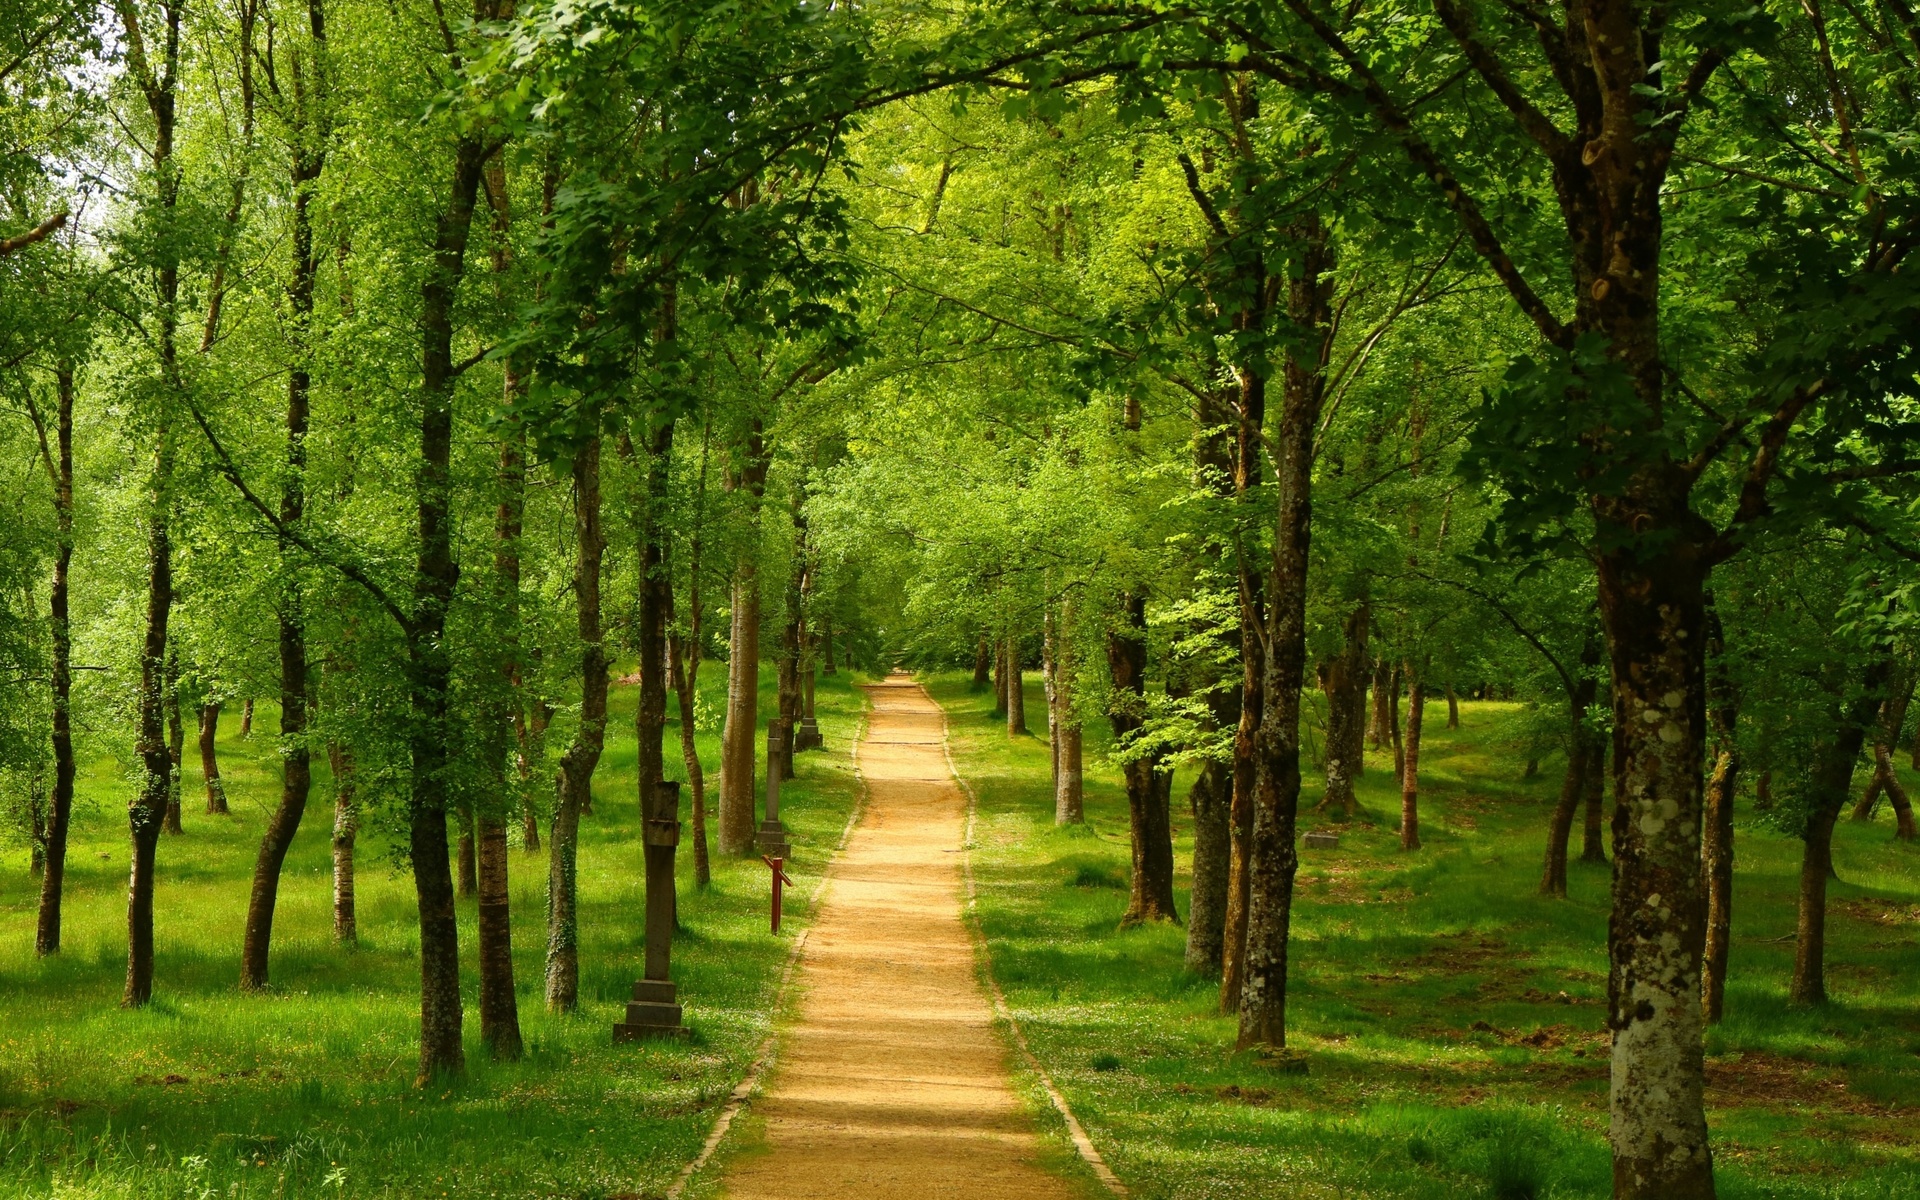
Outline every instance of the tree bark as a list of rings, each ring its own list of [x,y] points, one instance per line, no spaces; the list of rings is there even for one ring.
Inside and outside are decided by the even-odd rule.
[[[1231,853],[1232,768],[1230,764],[1209,760],[1199,767],[1188,796],[1193,818],[1192,885],[1184,966],[1195,974],[1216,975],[1222,968]]]
[[[409,740],[411,779],[408,812],[408,842],[420,924],[422,998],[419,1082],[424,1085],[438,1076],[464,1074],[458,935],[447,831],[449,792],[446,767],[450,734],[449,661],[445,644],[446,623],[459,572],[454,554],[451,470],[455,368],[452,356],[455,310],[487,148],[476,133],[457,138],[447,204],[437,217],[433,261],[422,283],[423,382],[420,433],[420,466],[416,479],[419,540],[412,613],[407,630],[412,725]]]
[[[1850,794],[1852,777],[1874,716],[1886,699],[1885,692],[1893,663],[1884,657],[1865,671],[1860,694],[1840,700],[1834,706],[1832,731],[1816,749],[1807,781],[1811,808],[1803,831],[1803,852],[1799,883],[1795,961],[1787,999],[1792,1008],[1825,1005],[1824,952],[1826,893],[1832,870],[1832,834],[1840,812]]]
[[[1896,814],[1896,836],[1898,840],[1914,840],[1914,822],[1910,800],[1892,762],[1892,748],[1898,744],[1913,691],[1914,673],[1909,669],[1903,671],[1883,706],[1874,734],[1873,745],[1874,768],[1867,788],[1852,812],[1852,820],[1866,822],[1873,820],[1879,797],[1883,794],[1887,796]]]
[[[61,947],[64,872],[76,773],[71,720],[71,625],[69,613],[69,583],[73,544],[73,478],[72,445],[74,383],[72,364],[62,361],[56,371],[55,453],[48,457],[43,438],[43,456],[50,459],[57,537],[50,596],[52,714],[51,727],[55,772],[46,829],[44,859],[36,933],[36,952],[42,956],[58,953]]]
[[[992,665],[991,658],[993,646],[986,636],[982,634],[977,644],[971,689],[976,691],[983,690],[990,684]]]
[[[198,742],[202,763],[206,794],[206,812],[210,815],[225,815],[230,811],[218,765],[216,741],[219,717],[222,706],[217,700],[201,705],[198,729]]]
[[[1247,543],[1248,498],[1259,485],[1265,453],[1266,378],[1264,372],[1242,364],[1234,372],[1239,391],[1233,469],[1236,522],[1234,553],[1240,630],[1241,700],[1234,741],[1229,876],[1223,931],[1220,1006],[1222,1015],[1238,1015],[1241,1009],[1247,949],[1248,918],[1251,895],[1251,863],[1259,730],[1264,720],[1265,656],[1265,575],[1255,565]],[[1264,307],[1244,314],[1241,321],[1265,326]],[[1265,295],[1264,274],[1256,272],[1252,294]]]
[[[1306,607],[1311,529],[1311,492],[1314,439],[1324,399],[1324,366],[1330,343],[1331,253],[1325,228],[1314,214],[1300,216],[1292,231],[1302,252],[1300,271],[1287,285],[1288,316],[1296,328],[1311,332],[1319,344],[1303,356],[1300,344],[1289,345],[1284,364],[1283,409],[1274,439],[1277,503],[1267,597],[1264,709],[1256,743],[1253,822],[1248,860],[1249,892],[1244,975],[1240,1000],[1237,1046],[1286,1046],[1287,977],[1293,885],[1298,863],[1295,829],[1300,791],[1300,700],[1306,672]]]
[[[144,773],[128,811],[132,845],[128,905],[128,969],[122,1004],[127,1007],[144,1006],[152,996],[154,879],[157,844],[168,803],[172,769],[164,728],[169,618],[173,602],[171,508],[175,446],[172,417],[173,399],[181,383],[178,359],[179,263],[171,242],[164,239],[156,276],[159,303],[156,344],[162,377],[153,432],[154,455],[144,498],[147,548],[147,579],[136,744]],[[156,201],[168,226],[178,202],[180,183],[174,156],[179,49],[183,4],[166,0],[161,7],[166,30],[163,64],[156,74],[147,56],[136,9],[121,8],[131,71],[143,93],[156,126],[149,157],[156,179]]]
[[[182,795],[184,751],[184,724],[179,701],[180,669],[177,644],[169,647],[166,672],[166,714],[169,767],[168,799],[164,827],[166,834],[183,835],[181,803]]]
[[[1060,781],[1059,713],[1056,694],[1056,630],[1053,604],[1049,602],[1043,606],[1042,659],[1043,693],[1047,718],[1047,739],[1050,756],[1050,784],[1057,803]]]
[[[355,852],[359,818],[352,752],[339,742],[330,742],[328,748],[330,764],[335,783],[335,807],[331,838],[332,866],[333,938],[338,943],[350,946],[357,943],[357,916],[355,898]]]
[[[1018,634],[1008,634],[1005,649],[1007,668],[1006,676],[1007,688],[1007,734],[1010,739],[1029,734],[1025,718],[1024,701],[1024,684]]]
[[[1703,959],[1702,999],[1703,1017],[1707,1024],[1720,1023],[1724,1012],[1725,985],[1731,942],[1731,914],[1734,856],[1734,800],[1741,760],[1737,738],[1737,697],[1724,660],[1725,650],[1721,621],[1709,597],[1707,612],[1710,705],[1709,715],[1714,743],[1712,763],[1704,795],[1702,866],[1707,888],[1707,922]]]
[[[1328,702],[1327,748],[1325,770],[1325,794],[1318,809],[1335,811],[1341,821],[1353,821],[1358,805],[1355,789],[1364,750],[1368,668],[1367,641],[1371,618],[1370,602],[1363,595],[1345,624],[1343,650],[1329,662],[1325,691]]]
[[[701,586],[703,533],[707,480],[707,434],[703,433],[702,458],[696,501],[697,520],[689,544],[687,634],[683,642],[676,626],[671,627],[668,649],[672,684],[677,698],[682,756],[691,796],[695,881],[698,888],[705,889],[711,884],[704,773],[696,745],[696,704],[698,672],[701,664],[703,613]],[[831,638],[827,641],[829,665],[831,661]]]
[[[1403,763],[1401,777],[1401,815],[1400,838],[1401,848],[1408,851],[1420,849],[1418,825],[1418,774],[1426,692],[1425,672],[1408,663],[1405,669],[1411,681],[1405,727]]]
[[[1073,707],[1076,661],[1070,639],[1072,612],[1071,603],[1063,602],[1056,631],[1054,704],[1056,712],[1057,766],[1054,795],[1056,826],[1084,824],[1083,732]]]
[[[749,853],[754,846],[756,801],[754,790],[758,723],[760,605],[758,563],[750,549],[736,565],[732,587],[730,644],[726,722],[723,731],[722,774],[719,819],[719,852],[737,856]],[[740,484],[748,490],[755,528],[769,464],[758,419],[754,419],[749,430]]]
[[[993,714],[995,718],[1004,718],[1008,710],[1008,694],[1006,668],[1006,644],[1004,640],[996,638],[993,644],[993,684],[995,700]]]
[[[1179,920],[1173,893],[1174,866],[1169,805],[1157,753],[1133,756],[1122,767],[1130,814],[1131,866],[1130,900],[1121,924]],[[1145,594],[1136,590],[1122,596],[1119,605],[1124,618],[1107,633],[1107,654],[1115,696],[1108,715],[1117,745],[1124,747],[1145,722],[1146,635]]]
[[[1542,895],[1563,898],[1567,895],[1567,860],[1572,823],[1591,781],[1600,771],[1598,739],[1587,727],[1586,714],[1596,695],[1597,683],[1594,676],[1601,654],[1600,639],[1597,630],[1590,632],[1582,650],[1579,673],[1573,680],[1567,695],[1568,706],[1567,765],[1560,796],[1551,819],[1544,871],[1540,891]]]
[[[579,821],[603,747],[607,714],[608,675],[601,610],[601,572],[605,544],[601,525],[600,442],[597,432],[576,450],[572,470],[575,497],[577,628],[580,655],[581,713],[575,736],[561,760],[557,804],[551,832],[545,994],[548,1010],[559,1013],[574,1011],[578,1001],[577,854]]]

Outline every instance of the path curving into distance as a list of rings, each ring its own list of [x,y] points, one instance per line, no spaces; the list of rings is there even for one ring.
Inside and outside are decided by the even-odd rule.
[[[1070,1200],[1084,1193],[1040,1166],[1040,1142],[1010,1083],[1007,1051],[993,1028],[991,1004],[976,975],[974,953],[962,915],[962,863],[966,802],[944,758],[944,713],[918,684],[898,675],[866,688],[872,704],[869,731],[858,752],[869,792],[862,818],[837,862],[803,954],[798,980],[803,996],[765,1095],[752,1106],[764,1125],[765,1152],[738,1157],[723,1175],[724,1194],[732,1200],[1014,1200]]]

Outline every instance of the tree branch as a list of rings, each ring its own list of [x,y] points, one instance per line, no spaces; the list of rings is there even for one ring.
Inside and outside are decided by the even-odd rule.
[[[70,214],[64,210],[50,217],[29,231],[12,238],[0,239],[0,257],[5,257],[32,244],[45,239],[66,225]]]

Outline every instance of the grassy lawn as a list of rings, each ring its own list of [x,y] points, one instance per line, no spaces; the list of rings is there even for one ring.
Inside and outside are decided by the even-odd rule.
[[[0,874],[0,1195],[80,1197],[601,1197],[660,1193],[698,1149],[716,1112],[766,1034],[773,987],[791,937],[808,920],[806,898],[845,822],[855,789],[848,754],[865,706],[845,672],[820,680],[816,703],[828,750],[805,755],[781,802],[799,858],[782,936],[767,932],[767,870],[757,861],[716,861],[712,889],[694,891],[690,835],[679,853],[682,935],[675,940],[675,973],[693,1036],[682,1044],[613,1047],[609,1034],[641,966],[643,882],[634,786],[633,686],[614,687],[609,746],[595,780],[595,815],[583,819],[580,856],[581,1002],[577,1015],[552,1017],[542,1007],[546,854],[511,853],[516,978],[527,1057],[516,1065],[490,1063],[478,1039],[472,900],[461,901],[470,1078],[453,1088],[417,1091],[418,939],[411,879],[384,858],[378,837],[361,837],[358,949],[331,944],[329,862],[332,784],[318,755],[313,799],[286,866],[277,915],[270,994],[245,996],[236,987],[248,878],[278,781],[272,768],[274,709],[260,704],[253,740],[241,741],[237,712],[223,722],[220,748],[233,816],[202,816],[202,783],[191,738],[187,751],[185,836],[161,842],[155,1003],[142,1012],[118,1008],[125,970],[126,786],[106,764],[86,774],[70,850],[64,954],[43,962],[32,954],[37,882],[27,877],[24,853],[10,853]],[[723,712],[724,663],[702,672],[709,712]],[[710,787],[717,782],[718,728],[699,732]],[[669,775],[681,776],[677,727],[668,729]],[[761,712],[773,712],[773,669],[766,667]]]
[[[1040,1057],[1117,1173],[1139,1197],[1494,1197],[1500,1199],[1607,1196],[1606,868],[1574,864],[1568,901],[1537,896],[1546,821],[1561,764],[1523,781],[1516,705],[1463,703],[1461,730],[1446,731],[1444,705],[1431,706],[1422,756],[1422,851],[1403,855],[1397,844],[1398,797],[1388,756],[1371,755],[1361,789],[1368,817],[1343,831],[1339,850],[1305,852],[1295,913],[1289,1040],[1307,1054],[1308,1073],[1291,1075],[1229,1051],[1235,1024],[1217,1014],[1217,981],[1185,972],[1179,928],[1117,929],[1126,901],[1128,838],[1124,793],[1089,736],[1086,828],[1054,829],[1045,738],[1010,740],[962,674],[934,676],[929,687],[949,712],[955,758],[981,797],[974,860],[995,972]],[[1920,1195],[1920,850],[1893,843],[1889,815],[1869,827],[1842,820],[1829,919],[1829,1007],[1802,1013],[1786,1008],[1799,843],[1746,821],[1738,828],[1735,930],[1726,1022],[1708,1035],[1709,1108],[1722,1197],[1889,1199]],[[1176,780],[1175,825],[1183,873],[1189,852],[1184,779]],[[1027,698],[1029,723],[1044,734],[1044,704],[1036,685]],[[1303,808],[1319,800],[1319,779],[1309,777]]]

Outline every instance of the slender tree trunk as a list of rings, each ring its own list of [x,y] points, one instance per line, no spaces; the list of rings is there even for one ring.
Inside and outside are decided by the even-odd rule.
[[[646,462],[639,515],[641,551],[637,640],[641,680],[635,722],[638,749],[637,772],[639,809],[643,819],[655,819],[654,804],[665,776],[664,740],[666,720],[666,699],[670,670],[668,635],[672,619],[672,579],[668,569],[669,529],[666,518],[674,429],[671,421],[665,421],[654,432]],[[662,329],[667,330],[671,316],[662,319]]]
[[[476,806],[476,930],[481,1038],[494,1060],[515,1061],[523,1052],[512,945],[510,869],[507,826],[518,781],[508,762],[524,709],[519,691],[522,649],[521,592],[525,497],[525,426],[514,419],[500,443],[496,476],[500,498],[495,511],[493,581],[498,646],[494,688],[481,702],[481,752],[485,785]],[[493,265],[496,277],[504,277],[511,266],[507,246],[512,223],[504,169],[497,155],[488,166],[487,193],[493,205],[496,246]],[[503,372],[503,396],[510,405],[524,396],[528,388],[519,364],[509,358]]]
[[[331,837],[332,867],[333,937],[337,943],[349,946],[357,944],[357,916],[355,898],[355,852],[359,819],[353,758],[350,750],[336,740],[328,745],[329,760],[335,784],[335,806]]]
[[[128,814],[132,842],[128,906],[128,969],[122,1004],[127,1007],[144,1006],[152,997],[154,880],[157,845],[169,798],[171,763],[164,731],[169,619],[173,601],[171,507],[175,453],[173,409],[181,379],[178,360],[179,263],[171,246],[164,246],[156,275],[159,297],[156,343],[162,380],[152,432],[154,451],[144,499],[147,548],[147,588],[142,645],[136,747],[144,771]],[[173,153],[176,124],[176,91],[183,6],[175,0],[164,0],[162,13],[166,28],[165,57],[157,74],[143,51],[130,65],[156,125],[150,156],[163,227],[170,225],[181,185]],[[121,8],[130,46],[144,45],[135,8]]]
[[[455,815],[459,832],[456,842],[454,855],[455,865],[456,897],[461,900],[474,899],[478,890],[478,873],[475,833],[476,819],[473,805],[467,797],[461,797],[455,801]]]
[[[794,532],[794,556],[789,568],[784,606],[786,619],[782,629],[777,666],[777,723],[782,733],[777,758],[782,780],[794,779],[794,744],[802,707],[802,682],[801,675],[804,634],[804,601],[807,554],[806,526],[804,516],[804,491],[797,481],[793,490],[790,508]]]
[[[1056,746],[1057,770],[1054,793],[1056,826],[1084,824],[1083,732],[1073,706],[1076,664],[1071,641],[1072,608],[1070,602],[1063,602],[1056,632],[1054,679],[1054,705],[1057,713]]]
[[[538,852],[542,845],[539,830],[541,813],[534,799],[538,789],[535,779],[535,764],[544,760],[545,737],[554,709],[544,696],[527,697],[523,690],[523,678],[515,677],[515,689],[522,701],[515,718],[523,850],[529,854]],[[536,645],[532,656],[538,661],[539,649]]]
[[[1551,820],[1541,894],[1556,897],[1567,896],[1567,864],[1571,827],[1581,802],[1602,769],[1602,751],[1597,737],[1589,730],[1585,716],[1598,691],[1595,676],[1602,650],[1599,630],[1591,630],[1583,646],[1579,670],[1568,693],[1568,759],[1562,789]]]
[[[1263,723],[1266,674],[1264,642],[1266,621],[1265,576],[1255,565],[1249,542],[1249,499],[1259,485],[1265,453],[1266,378],[1264,371],[1242,366],[1234,371],[1239,390],[1234,460],[1235,563],[1240,629],[1241,701],[1234,741],[1229,878],[1223,932],[1220,1013],[1237,1016],[1241,1010],[1247,953],[1259,731]],[[1265,325],[1262,310],[1252,310],[1244,318]],[[1264,278],[1252,281],[1258,284],[1251,294],[1264,295]]]
[[[1734,858],[1733,810],[1740,763],[1737,736],[1737,697],[1724,660],[1725,649],[1721,622],[1709,596],[1707,604],[1709,715],[1714,743],[1712,764],[1704,795],[1702,865],[1707,887],[1707,923],[1703,961],[1702,1000],[1704,1020],[1709,1024],[1719,1023],[1724,1013],[1725,985],[1731,940],[1731,913]]]
[[[71,626],[69,614],[69,584],[72,553],[73,482],[72,443],[74,383],[72,365],[63,361],[56,370],[56,451],[52,458],[57,542],[50,593],[52,734],[55,774],[46,828],[45,851],[36,934],[36,952],[43,956],[59,953],[61,943],[64,872],[76,773],[71,721]]]
[[[218,765],[216,741],[219,717],[222,706],[217,700],[201,705],[198,727],[198,743],[202,763],[206,794],[206,812],[211,815],[224,815],[230,812]]]
[[[243,740],[251,739],[254,710],[254,697],[246,697],[243,703],[241,733]]]
[[[422,996],[420,1082],[465,1073],[458,934],[447,831],[449,799],[447,752],[451,739],[448,658],[444,633],[459,571],[454,555],[451,463],[455,372],[452,354],[455,305],[488,147],[475,134],[457,139],[447,204],[437,218],[433,261],[422,284],[423,380],[420,435],[421,463],[416,480],[419,540],[412,615],[407,628],[412,720],[409,742],[411,770],[408,839],[420,925]]]
[[[1005,648],[1007,667],[1007,733],[1009,738],[1024,736],[1029,732],[1025,719],[1024,700],[1024,684],[1018,634],[1009,634]]]
[[[678,703],[681,749],[691,797],[695,883],[702,890],[711,885],[711,872],[705,797],[705,778],[696,743],[696,703],[698,674],[701,663],[703,617],[704,613],[701,590],[704,504],[706,499],[708,434],[703,431],[702,455],[696,502],[699,515],[691,538],[688,568],[688,601],[687,636],[683,642],[676,629],[669,636],[669,658],[673,685]],[[829,636],[828,660],[831,664],[831,640]]]
[[[1122,767],[1129,805],[1132,860],[1130,900],[1122,925],[1156,921],[1179,921],[1173,893],[1173,857],[1170,813],[1157,754],[1132,758]],[[1109,712],[1116,744],[1121,746],[1144,725],[1147,652],[1144,592],[1135,591],[1120,597],[1124,624],[1117,624],[1107,635],[1107,653],[1115,697]]]
[[[1006,668],[1006,643],[1000,639],[995,639],[993,646],[993,683],[995,699],[993,714],[994,718],[1004,718],[1008,710],[1008,694]]]
[[[971,688],[976,691],[983,690],[991,683],[993,643],[983,634],[978,640]]]
[[[1056,693],[1056,634],[1053,605],[1050,601],[1043,608],[1042,654],[1043,693],[1047,717],[1047,738],[1050,756],[1050,783],[1057,802],[1060,780],[1059,714]]]
[[[1287,979],[1293,885],[1298,863],[1295,830],[1300,790],[1300,700],[1306,672],[1306,604],[1309,563],[1313,442],[1324,398],[1324,364],[1329,343],[1331,254],[1325,229],[1314,214],[1298,218],[1294,230],[1303,253],[1300,274],[1287,284],[1288,315],[1297,328],[1312,330],[1322,341],[1316,352],[1304,358],[1296,346],[1286,352],[1282,414],[1274,442],[1277,500],[1271,566],[1267,590],[1265,706],[1257,739],[1254,813],[1249,860],[1250,892],[1237,1047],[1285,1046]]]
[[[1808,782],[1812,808],[1803,831],[1795,961],[1788,996],[1791,1007],[1817,1006],[1827,1002],[1824,974],[1825,897],[1832,870],[1832,834],[1840,812],[1850,794],[1853,771],[1863,749],[1872,719],[1886,699],[1885,692],[1894,663],[1884,658],[1867,668],[1859,695],[1835,703],[1832,733],[1816,748]]]
[[[1458,700],[1452,683],[1450,681],[1445,688],[1448,714],[1446,727],[1451,730],[1460,728],[1459,707]]]
[[[760,599],[757,561],[750,550],[739,562],[734,573],[731,602],[732,613],[726,722],[723,731],[722,775],[719,820],[719,851],[724,854],[740,856],[749,853],[754,846],[756,801],[754,791],[758,725]],[[748,490],[756,528],[768,465],[758,419],[750,426],[740,484]]]
[[[1406,763],[1400,712],[1400,700],[1403,688],[1408,682],[1403,664],[1397,664],[1392,672],[1389,702],[1389,715],[1392,723],[1391,742],[1394,759],[1394,777],[1397,782],[1404,783]]]
[[[1401,797],[1402,801],[1400,839],[1402,850],[1416,850],[1420,848],[1418,813],[1418,782],[1419,760],[1426,694],[1426,683],[1424,670],[1417,671],[1410,662],[1405,669],[1411,681],[1405,727],[1404,752],[1401,780]]]
[[[1225,919],[1229,883],[1231,843],[1232,769],[1229,763],[1210,761],[1201,764],[1188,794],[1194,821],[1191,893],[1185,959],[1185,968],[1198,974],[1217,975],[1223,964]]]
[[[1590,760],[1585,782],[1583,846],[1580,862],[1603,864],[1607,862],[1604,839],[1605,827],[1605,792],[1608,775],[1606,768],[1608,749],[1607,742],[1603,739],[1596,742],[1590,749]]]
[[[166,670],[166,698],[167,750],[169,761],[168,799],[163,829],[168,834],[183,835],[181,808],[184,752],[184,724],[179,702],[180,672],[177,645],[169,645]]]
[[[1392,730],[1395,719],[1391,709],[1394,685],[1394,668],[1387,656],[1383,654],[1375,660],[1373,669],[1371,719],[1368,736],[1372,749],[1383,750],[1389,747],[1393,740]]]
[[[603,748],[607,713],[608,674],[601,615],[601,576],[604,542],[601,524],[600,443],[597,433],[576,450],[573,465],[576,516],[577,570],[577,635],[580,643],[581,715],[575,738],[561,760],[558,801],[551,833],[545,997],[550,1012],[571,1012],[577,1005],[578,975],[576,863],[579,819]]]
[[[835,658],[835,644],[830,612],[822,614],[822,646],[824,657],[822,673],[828,677],[837,674]]]

